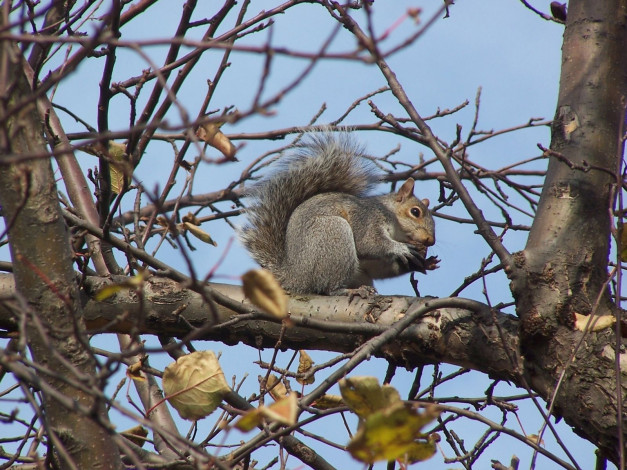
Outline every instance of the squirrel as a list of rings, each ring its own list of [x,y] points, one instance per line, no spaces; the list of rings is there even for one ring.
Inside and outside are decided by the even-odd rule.
[[[247,210],[248,224],[240,230],[240,238],[255,260],[274,275],[285,290],[292,293],[336,295],[351,293],[366,286],[367,291],[374,292],[373,279],[391,278],[413,271],[424,272],[438,268],[439,259],[433,256],[426,258],[427,247],[435,244],[435,223],[428,208],[429,200],[416,198],[413,193],[414,179],[408,178],[396,193],[377,196],[366,196],[379,179],[364,158],[364,150],[346,133],[336,136],[324,131],[324,134],[306,134],[305,143],[286,163],[279,171],[253,186],[246,195],[252,198],[252,203]]]

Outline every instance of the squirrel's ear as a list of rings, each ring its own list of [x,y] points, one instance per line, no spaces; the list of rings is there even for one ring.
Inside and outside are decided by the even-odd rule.
[[[430,203],[429,199],[425,199],[427,198],[423,199],[422,200],[421,202],[427,207],[428,207]]]
[[[413,178],[408,178],[399,189],[396,195],[396,201],[401,202],[412,196],[413,196],[414,182]]]

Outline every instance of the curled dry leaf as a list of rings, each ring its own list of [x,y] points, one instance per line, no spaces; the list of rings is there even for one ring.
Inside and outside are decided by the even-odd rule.
[[[259,408],[251,410],[246,413],[239,419],[235,425],[236,428],[245,432],[249,431],[260,425],[264,418],[288,426],[296,424],[298,409],[298,404],[296,394],[292,393],[291,394],[268,406],[260,406]]]
[[[407,11],[407,15],[414,20],[416,24],[420,24],[420,16],[422,12],[421,8],[414,7],[412,8],[408,8]]]
[[[303,350],[299,350],[299,365],[297,370],[299,374],[304,374],[310,371],[314,363],[313,361],[307,352]],[[297,378],[296,381],[302,385],[307,385],[312,384],[316,381],[313,375],[306,378]]]
[[[581,331],[586,331],[587,326],[590,321],[590,327],[588,331],[599,331],[608,328],[612,327],[616,321],[616,317],[611,315],[595,316],[583,315],[575,312],[575,328]]]
[[[561,3],[557,1],[552,1],[550,4],[550,10],[553,17],[564,22],[566,21],[567,17],[567,7],[566,3]]]
[[[211,237],[208,233],[204,231],[199,227],[189,222],[183,222],[184,228],[197,238],[202,241],[206,243],[210,244],[217,247],[217,244]]]
[[[112,192],[116,194],[120,194],[125,186],[123,185],[130,183],[133,170],[132,164],[130,165],[128,156],[126,153],[126,146],[127,145],[111,141],[110,140],[108,149],[111,159],[109,167],[111,188]]]
[[[168,365],[164,371],[162,382],[164,391],[169,402],[178,412],[183,419],[195,420],[205,417],[217,408],[225,394],[230,390],[215,354],[211,351],[198,351],[181,357],[175,362]]]
[[[294,425],[296,421],[298,409],[298,403],[296,393],[292,393],[276,402],[266,407],[267,406],[260,407],[260,411],[265,418],[289,426]]]
[[[121,435],[138,446],[142,448],[147,439],[148,432],[143,426],[138,425],[130,429],[121,432]]]
[[[197,136],[209,145],[217,149],[229,160],[235,160],[236,147],[233,144],[220,130],[222,123],[211,122],[201,125],[198,129],[196,133]]]
[[[196,216],[193,212],[189,212],[181,218],[182,222],[188,222],[194,225],[200,226],[200,222]]]
[[[527,439],[534,444],[541,445],[539,446],[544,446],[544,441],[536,434],[525,435],[526,439]]]
[[[346,406],[341,396],[337,395],[325,394],[316,400],[312,405],[313,407],[321,410],[325,410],[339,407]]]
[[[142,361],[138,361],[127,367],[126,373],[127,377],[137,381],[141,382],[146,380],[141,370],[143,365]]]
[[[627,263],[627,230],[625,230],[623,223],[618,223],[618,236],[620,244],[620,260]]]
[[[80,147],[82,151],[100,158],[105,157],[109,164],[109,172],[111,189],[112,193],[120,194],[124,187],[125,183],[130,183],[133,170],[133,166],[129,163],[129,159],[126,153],[126,144],[112,141],[109,141],[106,152],[102,143],[90,144]]]
[[[259,269],[249,271],[242,276],[244,294],[252,303],[264,311],[277,318],[281,319],[287,317],[287,296],[272,274],[268,271],[263,269]]]
[[[267,379],[266,385],[268,392],[276,402],[288,395],[288,392],[286,387],[279,379],[276,375],[272,374]]]

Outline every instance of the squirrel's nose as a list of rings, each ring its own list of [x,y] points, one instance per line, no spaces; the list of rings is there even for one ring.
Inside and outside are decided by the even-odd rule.
[[[426,246],[433,246],[435,243],[435,238],[433,234],[425,233],[421,235],[420,243],[421,243]]]

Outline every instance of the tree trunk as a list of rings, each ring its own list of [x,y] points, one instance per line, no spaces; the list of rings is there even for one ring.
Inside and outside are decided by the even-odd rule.
[[[537,212],[525,250],[515,256],[516,268],[513,275],[512,290],[516,298],[520,325],[521,353],[525,360],[524,376],[532,388],[551,400],[562,373],[563,379],[555,397],[555,415],[560,415],[581,434],[598,445],[609,458],[617,463],[620,459],[617,419],[617,393],[613,359],[616,340],[612,328],[586,334],[585,341],[581,342],[583,333],[574,328],[575,313],[586,315],[616,315],[616,309],[609,297],[607,264],[612,220],[611,210],[621,155],[620,137],[624,115],[624,98],[627,87],[627,71],[624,67],[627,48],[627,0],[576,0],[570,2],[564,39],[559,97],[552,135],[549,166]]]
[[[0,46],[0,201],[9,236],[17,293],[25,302],[20,323],[25,326],[20,335],[28,345],[39,376],[44,408],[40,420],[46,428],[58,467],[112,469],[121,468],[119,452],[112,438],[112,427],[107,418],[104,401],[97,398],[100,387],[96,374],[94,357],[88,352],[88,342],[84,329],[77,285],[73,270],[68,233],[60,211],[54,177],[49,157],[31,158],[47,153],[42,127],[29,86],[22,72],[21,55],[11,42],[3,41]]]

